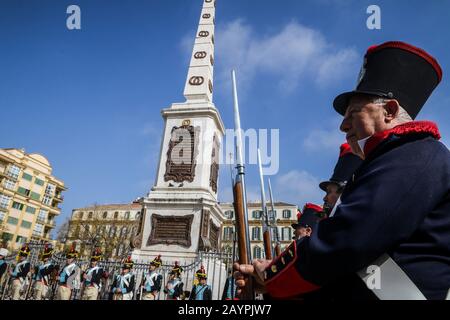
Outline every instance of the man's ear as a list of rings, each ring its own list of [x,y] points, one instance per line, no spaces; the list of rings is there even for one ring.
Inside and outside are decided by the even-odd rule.
[[[393,99],[389,100],[387,100],[387,102],[383,105],[384,111],[385,122],[388,123],[395,119],[398,115],[399,114],[400,106],[397,100]]]

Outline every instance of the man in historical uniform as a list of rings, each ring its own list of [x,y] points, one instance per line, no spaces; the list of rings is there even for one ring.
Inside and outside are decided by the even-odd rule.
[[[3,281],[3,277],[6,273],[6,272],[8,265],[5,259],[9,253],[7,249],[3,248],[0,248],[0,287],[2,287]]]
[[[71,298],[73,289],[79,287],[80,275],[80,269],[75,260],[79,257],[74,245],[73,244],[66,254],[66,264],[59,274],[59,279],[56,300],[70,300]]]
[[[298,222],[291,225],[294,230],[294,235],[293,239],[296,240],[306,236],[306,237],[310,237],[317,224],[321,218],[321,214],[323,213],[323,209],[319,206],[311,203],[307,203],[303,208],[303,212],[297,215]]]
[[[161,256],[159,254],[150,264],[148,272],[144,272],[144,274],[141,285],[143,291],[142,296],[142,300],[155,300],[162,286],[162,276],[157,270],[162,264]]]
[[[170,273],[169,274],[169,280],[165,287],[164,291],[167,295],[165,300],[178,300],[183,299],[184,292],[183,289],[184,284],[181,280],[181,273],[183,270],[181,266],[179,266],[177,261],[176,261]]]
[[[83,289],[82,300],[98,300],[99,291],[101,287],[101,282],[102,278],[106,277],[107,275],[103,268],[98,265],[99,262],[102,256],[101,250],[97,247],[93,252],[91,256],[90,263],[90,267],[82,274],[83,284]]]
[[[45,244],[43,251],[41,255],[41,264],[35,267],[35,272],[33,277],[35,282],[34,287],[34,300],[42,300],[47,298],[48,294],[50,276],[53,271],[55,267],[51,260],[52,255],[54,250],[51,244]]]
[[[135,275],[130,271],[133,267],[134,263],[131,259],[131,257],[127,257],[124,261],[122,266],[122,270],[121,274],[115,276],[112,286],[113,300],[133,300],[133,294],[135,287]]]
[[[349,143],[345,143],[340,146],[340,154],[332,175],[329,180],[321,182],[319,186],[326,194],[323,199],[324,200],[323,209],[326,216],[328,217],[337,201],[342,193],[348,181],[352,178],[353,174],[363,161],[360,157],[352,153]]]
[[[211,288],[207,283],[207,275],[205,271],[203,264],[200,269],[195,274],[197,278],[199,283],[198,284],[193,286],[190,296],[189,300],[212,300],[212,292]]]
[[[27,277],[31,267],[30,263],[28,260],[29,255],[31,251],[27,243],[18,251],[18,262],[14,268],[11,272],[12,284],[12,300],[19,300],[22,293],[26,292],[27,286],[27,281],[28,281]]]
[[[276,261],[257,261],[252,265],[235,265],[237,282],[240,287],[246,283],[243,274],[253,274],[261,287],[274,297],[282,298],[313,291],[335,280],[340,280],[341,298],[360,299],[445,299],[450,285],[450,183],[450,151],[439,141],[440,135],[436,124],[428,121],[413,121],[442,77],[442,71],[437,61],[423,50],[402,42],[388,42],[381,45],[370,47],[366,54],[356,90],[339,95],[334,102],[334,108],[345,117],[340,129],[347,133],[347,140],[355,154],[359,154],[364,160],[347,185],[328,219],[322,220],[318,226],[318,232],[293,244]],[[379,286],[367,286],[369,269],[378,270]],[[349,280],[356,272],[360,278],[358,282]]]

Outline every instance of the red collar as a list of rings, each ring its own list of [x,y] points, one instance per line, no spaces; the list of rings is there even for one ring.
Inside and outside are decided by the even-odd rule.
[[[432,136],[438,140],[441,138],[438,127],[434,122],[428,121],[412,121],[397,126],[391,129],[390,129],[376,133],[368,139],[364,147],[364,153],[367,157],[380,143],[388,138],[393,135],[402,136],[413,134],[428,134]]]

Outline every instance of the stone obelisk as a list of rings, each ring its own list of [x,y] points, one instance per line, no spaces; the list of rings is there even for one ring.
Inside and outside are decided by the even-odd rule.
[[[148,195],[143,200],[143,218],[140,233],[135,242],[134,259],[148,261],[161,253],[165,264],[176,260],[186,264],[193,260],[199,251],[219,249],[220,230],[224,217],[217,200],[220,147],[225,129],[218,111],[213,102],[214,33],[215,0],[203,0],[201,15],[184,90],[185,102],[172,104],[169,108],[161,110],[165,125],[161,144],[159,161],[155,183]]]

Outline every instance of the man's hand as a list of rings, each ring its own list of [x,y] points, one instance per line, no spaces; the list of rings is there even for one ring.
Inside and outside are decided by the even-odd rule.
[[[234,274],[234,278],[236,281],[236,285],[238,289],[238,294],[240,294],[243,287],[245,287],[248,277],[251,276],[256,280],[253,282],[254,286],[254,290],[258,293],[265,293],[266,291],[264,281],[264,275],[265,269],[269,266],[272,261],[268,260],[259,259],[254,261],[252,265],[242,265],[235,263],[233,267],[235,271]]]

